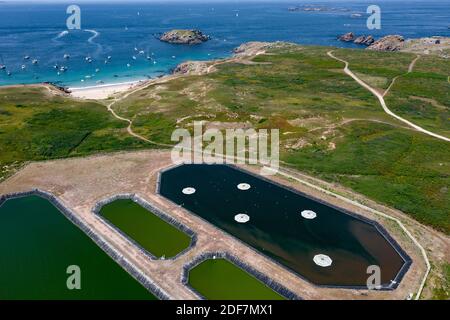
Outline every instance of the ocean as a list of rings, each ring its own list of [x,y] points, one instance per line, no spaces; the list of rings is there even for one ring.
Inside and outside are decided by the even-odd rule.
[[[358,34],[371,34],[377,37],[389,34],[399,34],[407,38],[416,38],[435,35],[450,36],[450,4],[448,0],[414,1],[384,0],[376,1],[382,10],[381,30],[368,30],[366,26],[366,7],[373,3],[366,1],[275,1],[269,2],[251,2],[237,1],[201,3],[197,2],[163,3],[81,3],[81,30],[67,30],[66,25],[68,3],[24,3],[0,2],[0,64],[6,65],[6,69],[0,72],[0,85],[35,83],[49,81],[63,86],[78,87],[94,86],[103,83],[120,83],[150,78],[169,73],[178,63],[188,60],[207,60],[227,57],[232,54],[232,49],[247,41],[286,41],[311,45],[326,45],[344,47],[357,47],[356,45],[343,43],[336,40],[337,35],[352,31]],[[160,42],[156,35],[172,29],[198,29],[211,36],[211,41],[196,46],[174,45]],[[288,7],[305,5],[326,6],[328,10],[316,12],[289,11]],[[58,69],[63,66],[68,69],[64,72]],[[64,59],[65,54],[71,55],[69,59]],[[91,58],[91,62],[86,61],[87,56]],[[37,58],[37,65],[31,62]]]

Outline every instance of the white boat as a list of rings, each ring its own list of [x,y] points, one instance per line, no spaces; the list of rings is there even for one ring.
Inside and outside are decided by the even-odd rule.
[[[30,58],[30,56],[26,55],[25,57],[24,55],[24,60],[29,60]]]
[[[70,57],[70,55],[68,54],[64,54],[64,59],[69,59]]]
[[[2,64],[0,66],[0,70],[5,70],[6,68],[6,66]]]
[[[136,56],[133,56],[132,59],[135,60],[137,59]]]
[[[26,68],[25,64],[24,66],[23,64],[21,67],[22,70],[25,70]]]
[[[36,63],[37,65],[39,61],[37,59],[33,59],[32,62],[32,64],[36,65]]]

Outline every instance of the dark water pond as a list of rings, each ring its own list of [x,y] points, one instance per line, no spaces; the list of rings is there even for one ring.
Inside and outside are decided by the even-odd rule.
[[[395,287],[409,263],[409,258],[405,258],[380,231],[379,226],[349,214],[341,210],[235,168],[223,165],[183,165],[161,173],[160,194],[239,239],[315,284],[331,286],[358,287],[366,286],[368,276],[367,271],[368,266],[375,265],[380,267],[383,287]],[[306,210],[313,211],[317,216],[313,219],[305,219],[301,213]],[[238,213],[250,219],[247,223],[240,223],[235,220]],[[330,262],[326,259],[313,261],[323,255],[331,259],[331,265],[324,267],[319,264]],[[250,190],[240,190],[237,186],[243,182],[251,186]],[[189,187],[195,189],[195,193],[190,192],[182,193]]]

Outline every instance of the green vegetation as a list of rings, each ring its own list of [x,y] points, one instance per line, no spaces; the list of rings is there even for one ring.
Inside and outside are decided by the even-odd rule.
[[[368,195],[372,198],[408,213],[418,220],[448,231],[450,227],[448,192],[447,187],[450,182],[448,166],[449,149],[441,147],[444,143],[422,134],[396,128],[383,124],[374,124],[363,122],[344,126],[339,129],[340,134],[344,137],[339,139],[336,149],[332,151],[320,146],[312,146],[293,152],[284,155],[284,160],[295,167],[321,177],[330,181],[335,181],[360,193]]]
[[[8,200],[0,206],[0,251],[3,255],[0,270],[0,300],[41,300],[51,299],[66,300],[79,299],[83,300],[100,299],[157,299],[142,286],[117,264],[87,236],[67,219],[49,201],[37,196],[31,196]],[[80,269],[81,290],[69,290],[66,283],[70,275],[66,272],[68,267],[76,264]]]
[[[100,215],[106,219],[116,227],[146,250],[158,258],[162,257],[169,258],[173,257],[188,247],[191,241],[190,237],[175,227],[141,206],[130,199],[120,199],[106,205],[100,210]]]
[[[61,158],[86,155],[101,151],[110,151],[139,148],[145,146],[145,144],[127,135],[125,130],[126,124],[112,117],[101,104],[93,102],[82,102],[59,96],[50,95],[45,88],[31,87],[15,88],[0,89],[0,180],[9,174],[14,165],[25,161]]]
[[[381,52],[362,50],[356,50],[340,49],[335,51],[336,56],[349,62],[349,66],[351,70],[364,78],[364,76],[368,77],[381,78],[387,80],[380,85],[367,80],[369,84],[380,89],[386,89],[394,78],[399,75],[406,73],[411,62],[415,57],[415,54],[394,52]]]
[[[118,114],[133,120],[133,130],[153,141],[169,144],[172,130],[179,126],[191,129],[193,120],[204,120],[218,128],[280,128],[282,158],[287,165],[331,182],[338,182],[370,198],[403,211],[419,221],[450,234],[450,205],[449,196],[450,164],[450,149],[447,143],[414,131],[385,113],[376,98],[343,72],[343,63],[330,58],[327,53],[331,48],[287,45],[255,58],[252,63],[229,63],[218,65],[216,72],[205,75],[185,76],[141,90],[114,105],[114,109]],[[49,98],[33,89],[16,89],[11,93],[0,89],[0,160],[4,165],[20,161],[88,154],[93,152],[154,146],[150,144],[145,145],[126,134],[123,123],[112,119],[102,105],[90,102],[78,102],[63,98]],[[448,61],[434,56],[424,56],[419,59],[412,73],[406,74],[409,64],[417,56],[407,53],[383,53],[364,50],[334,49],[336,56],[349,61],[351,69],[366,81],[383,91],[396,76],[400,76],[385,99],[392,110],[429,130],[450,137],[450,90],[446,75],[450,74]]]
[[[116,106],[118,112],[129,117],[166,119],[164,142],[170,137],[170,130],[175,124],[189,128],[193,120],[203,120],[230,124],[235,127],[243,127],[249,123],[256,128],[277,128],[281,129],[282,157],[286,164],[331,182],[338,182],[370,198],[408,213],[419,221],[430,225],[445,232],[450,233],[450,206],[448,186],[450,179],[450,149],[447,143],[416,132],[384,113],[375,97],[342,72],[343,64],[330,58],[326,54],[331,48],[289,46],[252,59],[256,64],[230,63],[218,66],[219,71],[203,76],[190,76],[177,79],[165,84],[152,86],[130,97]],[[416,73],[404,75],[415,55],[403,53],[382,53],[363,50],[335,49],[335,55],[350,62],[350,68],[367,81],[383,90],[387,87],[396,76],[400,76],[387,98],[387,103],[396,112],[406,115],[398,109],[405,109],[412,114],[424,104],[436,104],[423,118],[420,113],[413,120],[430,130],[449,136],[448,93],[448,84],[442,75],[448,73],[448,64],[437,57],[425,57],[416,64],[421,79],[416,86],[402,84],[406,81],[411,82],[418,77]],[[153,137],[150,127],[138,125],[134,128],[141,134]],[[425,80],[423,71],[431,64]],[[408,97],[409,104],[402,103]]]
[[[387,98],[386,102],[390,107],[392,111],[405,118],[429,130],[445,136],[450,136],[450,84],[447,80],[450,71],[450,66],[438,72],[423,72],[415,71],[398,79]],[[420,58],[417,63],[419,67],[423,62]]]
[[[211,259],[203,262],[194,268],[189,273],[189,285],[206,298],[212,300],[280,300],[284,299],[283,297],[245,271],[236,266],[232,263],[224,259]]]
[[[438,279],[441,281],[436,287],[433,291],[433,299],[438,300],[449,300],[450,298],[450,263],[445,263],[442,268],[443,273],[443,279]]]

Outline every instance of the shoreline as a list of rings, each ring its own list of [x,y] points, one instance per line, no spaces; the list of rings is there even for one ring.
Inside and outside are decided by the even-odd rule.
[[[146,80],[138,80],[126,82],[106,84],[102,84],[94,86],[80,87],[67,87],[70,92],[70,96],[81,99],[90,99],[101,100],[106,99],[113,95],[125,92],[155,79],[150,79]],[[168,75],[164,75],[165,78]]]
[[[77,87],[67,86],[61,87],[55,84],[47,82],[42,82],[26,84],[22,84],[0,85],[0,90],[10,88],[40,86],[49,86],[71,96],[73,98],[91,100],[104,100],[119,94],[125,93],[142,85],[146,85],[155,81],[162,80],[172,77],[173,75],[210,73],[213,66],[225,62],[232,61],[237,58],[248,57],[257,55],[261,53],[261,49],[265,46],[275,45],[279,43],[289,44],[289,42],[278,42],[280,41],[271,42],[251,41],[242,43],[235,51],[228,56],[223,58],[207,60],[190,60],[182,62],[170,72],[151,78],[143,78],[130,81],[105,83],[81,87]],[[442,54],[444,50],[450,50],[450,38],[443,36],[431,36],[419,38],[405,39],[406,46],[395,52],[413,53],[427,55],[437,55]],[[188,66],[188,70],[183,70],[176,72],[172,72],[182,66],[187,66],[189,63],[195,66]],[[429,42],[434,39],[438,39],[442,42],[438,45],[433,45]],[[330,48],[340,49],[341,47],[330,46]],[[306,44],[293,43],[301,46]],[[449,55],[442,57],[448,59]],[[354,50],[362,50],[357,48]]]

